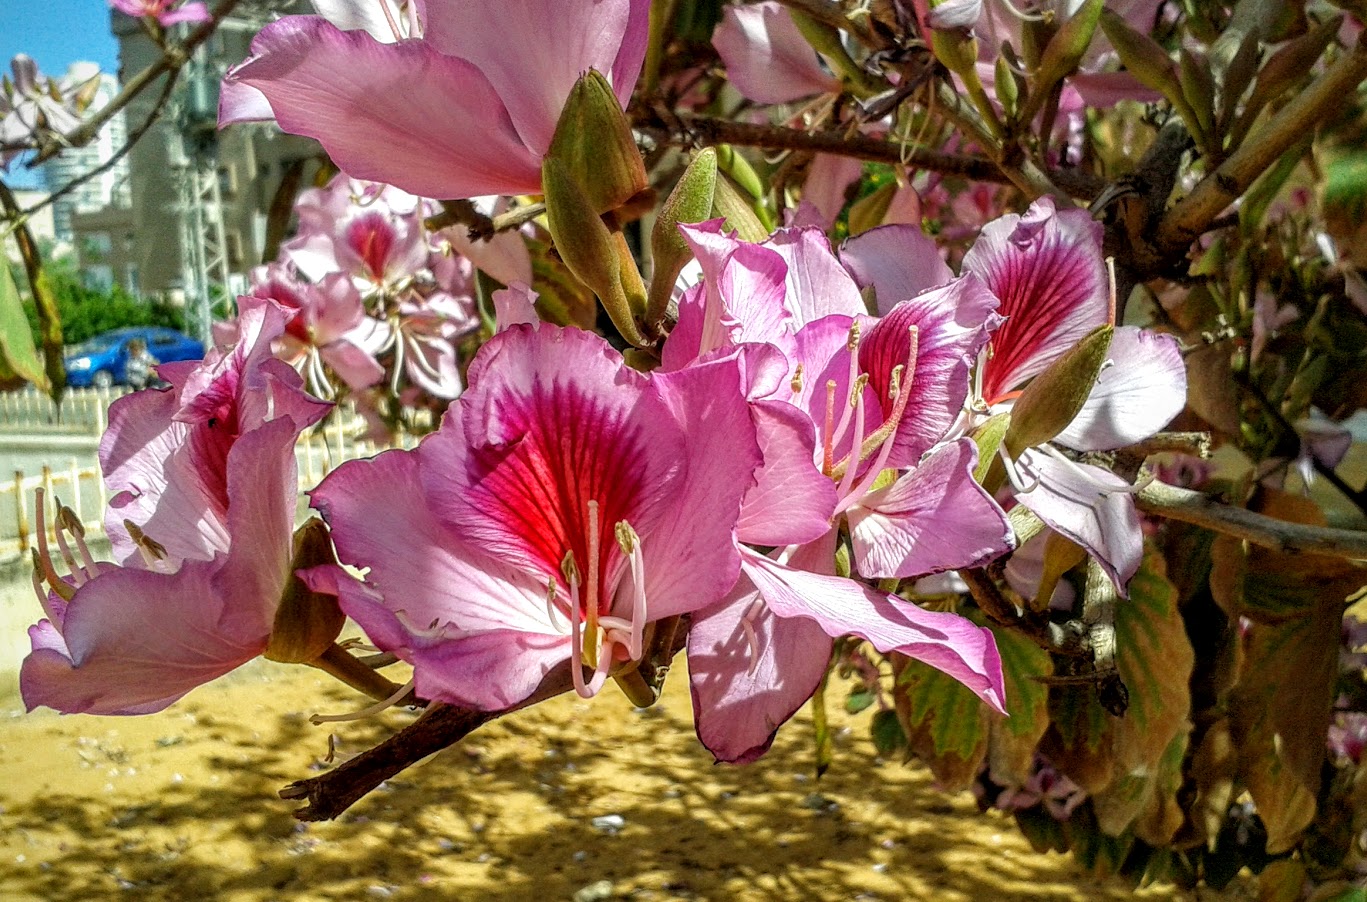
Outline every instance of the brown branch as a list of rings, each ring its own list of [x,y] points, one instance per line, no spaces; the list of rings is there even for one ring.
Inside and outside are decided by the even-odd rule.
[[[1253,544],[1287,553],[1321,554],[1367,562],[1367,531],[1320,527],[1288,522],[1224,503],[1211,496],[1155,481],[1143,488],[1135,497],[1140,510],[1150,514],[1189,523],[1238,538]]]
[[[975,602],[982,611],[995,622],[1024,636],[1041,648],[1052,653],[1070,657],[1090,657],[1092,651],[1081,642],[1081,633],[1053,625],[1047,617],[1016,605],[1003,594],[996,581],[984,568],[972,568],[958,571],[966,583]]]
[[[162,55],[126,82],[118,94],[97,112],[78,126],[41,151],[33,162],[40,163],[54,156],[67,146],[83,146],[95,138],[103,126],[116,114],[127,106],[158,77],[169,73],[169,80],[174,81],[189,60],[193,50],[209,38],[221,23],[239,4],[242,0],[224,0],[211,11],[211,18],[192,31],[183,42],[165,48]]]
[[[975,180],[1001,183],[1010,181],[997,164],[984,158],[948,154],[861,135],[848,135],[841,133],[811,133],[779,126],[733,122],[709,117],[679,116],[677,129],[657,122],[646,129],[660,133],[668,143],[683,145],[700,143],[705,145],[728,144],[776,150],[819,152],[928,170]]]
[[[1243,141],[1239,148],[1169,211],[1160,225],[1155,244],[1161,255],[1181,254],[1203,233],[1217,217],[1285,153],[1353,97],[1359,84],[1367,77],[1367,46],[1360,40],[1354,49],[1336,61],[1314,82],[1298,95],[1292,98],[1255,134]]]
[[[506,714],[532,705],[569,691],[572,685],[567,662],[551,671],[532,695],[516,705],[502,711],[484,711],[440,703],[431,704],[419,719],[372,748],[319,776],[291,783],[278,793],[285,800],[305,800],[307,804],[293,813],[301,821],[333,820],[386,780],[419,761],[454,744],[485,724]]]

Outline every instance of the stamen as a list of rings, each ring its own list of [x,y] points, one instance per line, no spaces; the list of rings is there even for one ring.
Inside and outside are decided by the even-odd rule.
[[[591,697],[583,678],[583,635],[581,627],[581,600],[579,590],[579,573],[572,551],[567,551],[561,566],[562,572],[570,589],[571,676],[575,691],[582,697],[587,698]]]
[[[851,454],[857,453],[862,448],[865,428],[865,408],[862,391],[854,401],[853,407],[855,419]],[[841,479],[838,489],[839,496],[843,497],[847,495],[853,483],[857,469],[857,465],[849,465]],[[858,460],[851,463],[857,464]]]
[[[32,580],[40,604],[48,619],[55,624],[60,621],[51,602],[50,594],[44,587],[43,569],[38,551],[31,548],[33,564],[34,566]],[[65,587],[71,594],[63,594],[62,590],[57,589],[57,584],[53,584],[52,589],[65,601],[70,601],[75,592],[68,585],[59,581],[60,585]]]
[[[42,570],[49,586],[65,601],[70,601],[75,593],[75,588],[58,575],[53,565],[47,538],[45,495],[44,489],[40,487],[36,490],[35,511],[35,522],[38,544],[35,560],[35,565]]]
[[[858,366],[858,349],[860,342],[860,328],[857,320],[851,324],[847,341],[847,348],[849,352],[849,369],[847,383],[850,387],[850,398],[842,413],[840,420],[831,439],[831,444],[833,448],[838,446],[848,427],[855,398],[864,391],[862,386],[867,384],[867,376],[863,376],[863,385],[859,382],[861,377]]]
[[[909,344],[907,364],[895,366],[891,374],[889,391],[894,401],[893,409],[879,428],[867,438],[854,444],[850,453],[837,464],[830,473],[831,477],[842,479],[847,472],[872,454],[882,445],[894,436],[907,407],[915,374],[919,343],[919,328],[914,325],[909,327]]]
[[[568,634],[566,629],[561,623],[556,614],[561,613],[556,604],[557,596],[557,587],[553,579],[549,579],[547,583],[547,589],[546,604],[548,621],[554,627],[563,634]]]
[[[644,583],[644,562],[639,536],[626,520],[616,523],[615,530],[618,543],[628,558],[632,582],[632,601],[629,637],[627,646],[631,660],[639,660],[643,653],[644,632],[648,617],[647,602]]]
[[[794,395],[802,393],[803,388],[804,366],[800,362],[796,368],[793,376],[790,382],[790,387]]]
[[[387,22],[396,41],[403,40],[404,36],[390,8],[389,0],[379,0],[379,4],[383,11]]]
[[[63,547],[64,556],[70,553],[62,537],[62,531],[69,533],[82,557],[83,566],[78,566],[72,561],[68,560],[73,576],[79,585],[98,575],[98,569],[89,550],[84,541],[85,529],[76,512],[71,508],[62,504],[59,499],[55,499],[58,505],[58,538]]]
[[[414,690],[415,680],[410,680],[394,692],[391,696],[357,711],[347,714],[329,715],[315,714],[310,717],[310,722],[315,726],[327,723],[347,722],[361,719],[381,713],[398,702]]]
[[[832,471],[833,458],[834,409],[836,384],[834,380],[829,380],[826,385],[826,406],[824,422],[823,463],[823,472],[830,475]]]
[[[600,536],[599,505],[596,500],[589,500],[587,504],[589,523],[588,546],[589,566],[587,589],[585,601],[586,621],[586,628],[590,638],[586,654],[586,660],[590,667],[597,667],[599,654],[598,621],[600,615],[598,590],[600,557]]]
[[[160,563],[166,559],[168,555],[165,547],[148,536],[132,521],[125,519],[123,524],[130,538],[138,548],[147,566],[154,570],[161,570]]]

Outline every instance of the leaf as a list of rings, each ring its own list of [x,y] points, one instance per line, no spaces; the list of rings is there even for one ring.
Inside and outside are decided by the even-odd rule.
[[[21,378],[45,390],[49,385],[34,343],[29,322],[24,312],[18,289],[5,254],[0,254],[0,379]]]
[[[989,774],[994,782],[1008,786],[1022,786],[1031,774],[1038,744],[1049,725],[1047,687],[1036,678],[1052,675],[1053,665],[1048,654],[1028,639],[1004,627],[992,627],[1002,663],[1007,703],[1011,717],[991,716],[989,723],[989,745],[988,754]]]
[[[879,755],[889,756],[898,750],[907,747],[907,739],[899,721],[896,711],[886,709],[876,713],[872,719],[871,728],[871,736]]]
[[[851,691],[845,701],[845,710],[850,714],[857,714],[872,706],[878,697],[875,692],[865,688],[858,688]]]
[[[892,656],[895,677],[894,700],[910,753],[925,761],[943,787],[954,788],[967,786],[975,778],[984,760],[988,760],[994,780],[1005,785],[1021,786],[1031,774],[1037,745],[1048,726],[1048,689],[1035,678],[1049,675],[1053,669],[1048,655],[1029,640],[1004,627],[988,624],[996,641],[1003,668],[1008,718],[993,712],[957,680],[925,664],[897,655]],[[983,625],[981,612],[972,611],[969,618]]]
[[[1191,705],[1189,682],[1196,659],[1176,602],[1176,589],[1166,577],[1166,564],[1158,553],[1149,548],[1142,566],[1130,584],[1130,599],[1117,605],[1115,617],[1116,667],[1120,678],[1128,690],[1130,703],[1123,717],[1115,718],[1105,712],[1092,686],[1057,686],[1050,694],[1050,710],[1054,724],[1043,745],[1044,754],[1062,771],[1094,796],[1103,793],[1114,781],[1156,774],[1161,761],[1172,752],[1172,743],[1188,731]],[[1113,835],[1121,832],[1119,814],[1110,811],[1105,825]],[[1128,792],[1139,800],[1145,796],[1127,782]],[[1123,813],[1137,817],[1143,809],[1142,805]]]
[[[1133,825],[1135,835],[1151,846],[1165,846],[1182,826],[1184,815],[1176,797],[1183,780],[1182,767],[1188,740],[1187,731],[1175,735],[1152,773],[1138,770],[1123,774],[1106,789],[1092,798],[1100,830],[1109,835],[1119,836]]]
[[[1301,899],[1307,877],[1305,866],[1300,860],[1292,858],[1284,858],[1273,862],[1258,875],[1258,902],[1297,902]]]
[[[1234,784],[1238,770],[1238,751],[1234,745],[1228,719],[1223,717],[1209,727],[1199,741],[1191,760],[1188,776],[1195,791],[1195,797],[1189,804],[1190,835],[1185,837],[1186,843],[1208,845],[1218,836],[1227,816],[1230,802],[1234,795]]]

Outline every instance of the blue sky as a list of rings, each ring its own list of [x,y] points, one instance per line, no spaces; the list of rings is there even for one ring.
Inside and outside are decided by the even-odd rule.
[[[96,61],[105,72],[117,73],[117,43],[110,32],[110,14],[107,0],[0,0],[0,70],[9,73],[10,60],[21,51],[34,58],[43,74],[56,76],[64,73],[70,63],[82,60]],[[7,179],[12,185],[25,186],[32,184],[34,176],[16,163]]]

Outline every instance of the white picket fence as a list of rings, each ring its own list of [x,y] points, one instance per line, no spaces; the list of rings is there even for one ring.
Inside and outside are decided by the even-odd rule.
[[[102,389],[93,387],[68,389],[64,395],[60,406],[54,404],[48,395],[29,386],[21,390],[0,393],[0,430],[11,432],[30,432],[101,435],[106,425],[108,407],[116,399],[129,392],[128,387],[118,386]]]
[[[101,533],[108,496],[98,465],[67,456],[64,463],[43,465],[37,474],[16,469],[11,478],[0,481],[0,558],[26,554],[36,540],[36,490],[41,487],[49,501],[46,522],[50,540],[55,542],[54,525],[57,499],[75,511],[88,532]],[[352,408],[344,407],[331,417],[322,428],[305,432],[296,446],[300,490],[313,487],[342,461],[372,456],[394,445],[363,439],[364,422]],[[27,392],[0,394],[0,431],[44,434],[52,432],[51,424],[42,420],[55,410],[49,401],[46,408],[30,399],[14,400]],[[73,413],[71,431],[78,416],[85,425],[80,431],[93,438],[102,433],[106,419],[105,407],[94,411],[92,398],[107,403],[124,392],[83,390],[79,401],[69,407],[64,399],[62,414]],[[407,438],[402,445],[411,447],[417,439]]]

